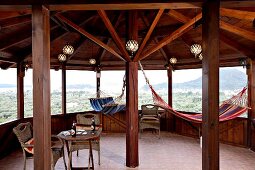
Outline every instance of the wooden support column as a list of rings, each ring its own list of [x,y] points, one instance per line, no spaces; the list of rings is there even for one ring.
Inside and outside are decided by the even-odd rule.
[[[100,88],[100,84],[101,80],[100,82],[101,75],[101,71],[99,70],[97,70],[96,75],[96,86],[97,98],[101,97],[100,96],[100,92],[99,94]]]
[[[139,165],[138,150],[138,63],[136,62],[127,62],[126,67],[126,82],[127,80],[126,86],[127,84],[126,90],[127,88],[126,95],[127,99],[126,104],[126,116],[127,122],[126,143],[126,166],[131,167],[136,167]]]
[[[66,114],[67,113],[66,108],[66,63],[64,63],[66,62],[62,63],[62,114]]]
[[[219,110],[219,0],[205,0],[202,11],[203,18],[202,37],[202,49],[203,55],[202,68],[203,66],[202,75],[202,120],[203,118],[202,127],[202,138],[203,136],[202,145],[202,170],[215,170],[219,169],[219,114],[218,116]]]
[[[37,5],[32,5],[32,50],[33,74],[33,125],[34,147],[34,170],[42,170],[51,169],[51,124],[50,101],[50,25],[49,10],[45,6]]]
[[[248,110],[248,114],[247,131],[247,146],[251,148],[254,152],[255,150],[255,128],[254,124],[255,122],[253,121],[255,118],[255,60],[250,60],[249,65],[249,69],[247,69],[248,77],[248,105],[251,109]]]
[[[126,65],[126,119],[127,123],[126,138],[126,166],[131,167],[137,167],[139,164],[138,143],[138,62],[127,62]],[[128,32],[128,39],[138,40],[138,30],[137,15],[137,11],[129,11]]]
[[[17,117],[19,119],[23,119],[24,117],[24,83],[25,69],[23,65],[23,63],[18,63],[17,66],[17,114],[18,112]]]
[[[171,67],[167,70],[168,78],[168,105],[172,107],[172,69]],[[171,113],[167,113],[168,117],[167,115],[167,130],[173,132],[175,131],[175,116]]]

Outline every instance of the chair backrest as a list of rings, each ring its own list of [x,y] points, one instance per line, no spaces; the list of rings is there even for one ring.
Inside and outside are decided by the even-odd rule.
[[[32,126],[30,122],[26,122],[28,123],[21,123],[17,126],[13,128],[13,131],[16,135],[20,143],[23,144],[29,140],[33,137]]]
[[[153,115],[158,116],[158,112],[159,106],[158,106],[151,104],[145,104],[147,105],[142,105],[141,107],[142,113],[140,114],[145,115]]]
[[[91,120],[94,116],[95,123],[96,125],[100,125],[100,116],[99,114],[89,113],[86,113],[82,114],[77,114],[76,118],[77,122],[77,124],[91,125]]]

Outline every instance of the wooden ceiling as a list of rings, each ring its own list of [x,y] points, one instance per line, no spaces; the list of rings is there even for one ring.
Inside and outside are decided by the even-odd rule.
[[[51,11],[51,45],[50,49],[51,57],[51,68],[57,69],[61,68],[61,64],[58,60],[58,54],[62,53],[62,49],[67,43],[72,45],[75,50],[73,55],[67,57],[66,69],[89,70],[95,70],[99,65],[102,70],[114,70],[125,69],[125,61],[131,61],[130,55],[125,48],[125,44],[128,39],[128,13],[132,10],[137,10],[138,35],[139,49],[133,56],[133,61],[137,61],[141,60],[145,69],[165,69],[165,65],[168,64],[171,57],[176,57],[178,61],[174,66],[175,69],[197,68],[201,67],[201,61],[190,52],[190,46],[195,43],[201,44],[202,40],[202,2],[198,0],[191,0],[187,2],[175,1],[168,3],[159,0],[148,3],[141,1],[132,2],[130,1],[111,1],[111,3],[87,1],[86,3],[77,0],[68,5],[69,1],[65,1],[60,4],[54,1],[49,0],[46,4]],[[255,57],[255,1],[230,1],[226,0],[221,2],[220,17],[220,62],[221,66],[235,66],[240,65],[240,59]],[[17,63],[29,64],[32,68],[32,45],[31,8],[31,4],[38,1],[26,1],[10,0],[12,1],[0,2],[0,68],[5,69],[17,66]],[[89,65],[89,59],[96,59],[97,65]]]

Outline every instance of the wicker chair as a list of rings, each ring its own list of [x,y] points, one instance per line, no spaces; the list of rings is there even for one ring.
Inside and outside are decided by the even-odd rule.
[[[77,122],[77,124],[86,125],[90,126],[91,124],[91,119],[94,117],[95,122],[96,126],[100,126],[100,115],[98,114],[88,113],[84,113],[86,114],[77,114],[76,118]],[[97,139],[92,141],[92,149],[98,151],[98,163],[100,166],[100,137]],[[89,143],[87,140],[85,143],[83,142],[84,144],[81,145],[79,149],[89,149]],[[77,157],[78,155],[78,149],[77,151]]]
[[[24,165],[23,170],[27,169],[26,168],[26,159],[28,158],[32,158],[33,156],[33,137],[32,126],[30,122],[26,122],[28,123],[20,123],[18,126],[13,128],[13,131],[17,137],[20,143],[23,153],[24,161]],[[65,168],[66,170],[67,168],[64,156],[64,146],[63,142],[60,138],[55,135],[52,135],[51,139],[52,141],[51,145],[52,145],[51,149],[52,149],[51,169],[54,169],[55,165],[57,162],[59,158],[63,157]]]
[[[161,115],[158,112],[159,107],[155,105],[149,104],[145,105],[142,105],[141,108],[141,112],[139,116],[139,129],[140,133],[143,132],[144,129],[154,129],[158,131],[159,137],[160,139],[160,119]]]

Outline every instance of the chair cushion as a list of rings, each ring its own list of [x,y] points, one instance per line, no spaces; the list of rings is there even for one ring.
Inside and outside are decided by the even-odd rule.
[[[30,146],[32,147],[25,147],[24,149],[28,152],[32,154],[34,154],[34,147]],[[25,144],[34,145],[34,139],[32,138],[25,143]]]

